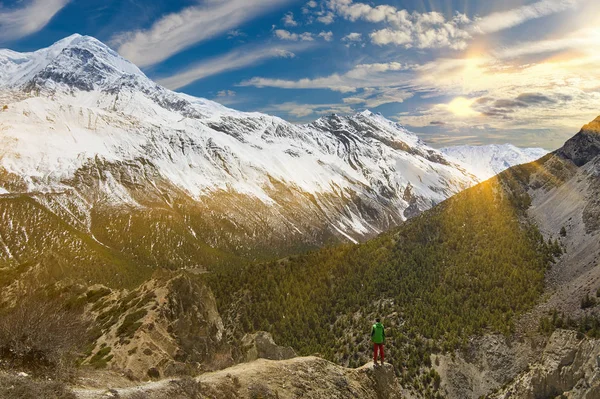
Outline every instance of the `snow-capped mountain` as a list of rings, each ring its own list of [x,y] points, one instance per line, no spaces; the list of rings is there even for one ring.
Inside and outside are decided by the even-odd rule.
[[[138,68],[94,38],[74,35],[32,54],[0,49],[0,118],[0,195],[5,199],[32,198],[38,213],[49,211],[79,233],[84,233],[103,245],[127,253],[150,265],[166,262],[181,266],[212,263],[209,258],[199,261],[198,247],[203,245],[205,257],[218,257],[217,251],[240,254],[290,253],[302,247],[313,247],[332,240],[360,241],[391,227],[475,183],[477,179],[462,166],[427,145],[398,124],[368,111],[346,117],[331,115],[306,125],[294,125],[267,114],[238,112],[211,101],[169,91],[151,81]],[[26,244],[26,233],[19,235],[13,227],[0,250],[0,259],[13,260]],[[4,221],[21,225],[22,232],[33,228],[25,215],[12,214],[14,207],[3,212]],[[169,255],[159,254],[159,248],[168,248]]]
[[[550,152],[542,148],[520,148],[510,144],[498,145],[468,146],[470,145],[442,148],[441,150],[444,154],[457,160],[464,164],[467,169],[481,180],[486,180],[507,169],[514,166],[532,162],[548,154]]]

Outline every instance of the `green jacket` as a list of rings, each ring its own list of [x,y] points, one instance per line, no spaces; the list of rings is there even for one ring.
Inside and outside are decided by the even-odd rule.
[[[382,323],[378,322],[373,325],[371,333],[371,338],[373,343],[380,344],[385,343],[385,334],[384,327]]]

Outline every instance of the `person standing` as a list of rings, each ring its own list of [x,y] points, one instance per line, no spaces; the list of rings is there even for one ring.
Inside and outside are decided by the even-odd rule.
[[[385,332],[384,327],[379,318],[377,318],[375,324],[372,326],[371,337],[374,347],[374,353],[373,357],[374,365],[376,366],[379,364],[377,363],[378,353],[379,353],[381,360],[381,365],[385,364],[384,363],[384,352],[385,336]]]

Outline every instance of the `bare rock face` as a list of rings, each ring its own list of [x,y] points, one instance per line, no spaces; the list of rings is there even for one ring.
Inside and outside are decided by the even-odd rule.
[[[533,360],[534,351],[529,343],[512,341],[501,335],[487,335],[472,339],[467,350],[463,352],[459,352],[452,355],[442,354],[432,356],[432,364],[441,377],[441,387],[448,398],[464,399],[468,398],[477,399],[511,381],[522,371],[526,369],[529,362]]]
[[[528,399],[563,397],[585,399],[600,398],[600,340],[578,339],[576,331],[558,330],[552,335],[544,351],[540,361],[531,365],[529,369],[517,378],[506,388],[490,397],[496,399],[507,399],[511,398]]]
[[[558,154],[573,161],[577,166],[581,166],[587,163],[599,155],[600,155],[600,116],[590,123],[584,126],[578,134],[566,142],[563,148],[558,151]]]
[[[247,334],[242,340],[242,349],[245,354],[245,361],[250,362],[258,359],[281,360],[286,360],[296,357],[295,351],[290,347],[286,347],[278,346],[273,339],[270,333],[262,331],[252,334]]]

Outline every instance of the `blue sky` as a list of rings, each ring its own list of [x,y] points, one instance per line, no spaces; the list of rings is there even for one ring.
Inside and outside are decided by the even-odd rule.
[[[98,38],[141,67],[148,76],[171,89],[212,99],[240,110],[269,112],[294,122],[307,122],[329,113],[348,114],[368,108],[400,122],[435,146],[510,142],[517,145],[557,148],[582,125],[600,114],[600,3],[596,0],[415,0],[298,0],[0,0],[0,46],[19,51],[34,51],[76,32]]]

